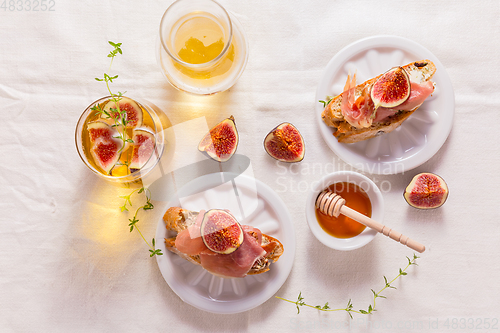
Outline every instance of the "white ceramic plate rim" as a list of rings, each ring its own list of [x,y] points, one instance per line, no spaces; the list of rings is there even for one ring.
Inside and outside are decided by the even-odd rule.
[[[393,174],[408,171],[421,165],[435,155],[445,142],[452,128],[455,105],[454,93],[451,81],[443,65],[429,50],[414,41],[399,36],[374,36],[359,40],[347,46],[340,51],[331,59],[326,68],[317,89],[315,105],[316,117],[322,136],[332,151],[348,164],[366,172],[374,174]],[[414,56],[415,60],[428,59],[434,62],[437,69],[434,79],[440,81],[438,98],[446,99],[446,108],[439,110],[439,115],[445,119],[434,125],[439,126],[439,131],[428,137],[423,148],[414,154],[404,159],[394,159],[390,161],[378,161],[374,158],[369,158],[354,151],[349,144],[343,144],[338,142],[332,133],[332,129],[325,124],[321,117],[323,106],[318,100],[325,100],[326,96],[331,95],[331,79],[348,61],[361,53],[371,49],[385,47],[408,52]],[[433,101],[426,101],[427,104]]]
[[[383,218],[384,206],[383,196],[375,183],[365,176],[356,172],[348,171],[338,171],[325,176],[316,184],[309,193],[306,206],[306,216],[309,227],[314,236],[324,245],[333,249],[340,250],[352,250],[357,249],[367,244],[372,241],[377,233],[374,229],[366,228],[362,233],[354,237],[346,239],[336,238],[328,234],[322,229],[317,220],[315,213],[315,202],[320,192],[330,185],[339,182],[348,182],[357,184],[366,191],[372,204],[372,218],[378,222],[382,223]]]
[[[275,294],[281,287],[286,280],[292,268],[295,255],[295,231],[287,207],[277,194],[269,187],[260,181],[244,175],[238,175],[238,186],[245,186],[245,182],[254,182],[259,196],[271,207],[278,218],[283,236],[280,240],[283,244],[285,250],[278,262],[271,265],[271,269],[276,271],[279,267],[275,278],[262,282],[266,284],[261,292],[254,296],[244,297],[234,301],[218,301],[204,297],[198,293],[184,281],[177,279],[173,271],[177,268],[171,259],[177,255],[166,250],[163,240],[166,235],[166,229],[162,217],[158,223],[156,234],[157,246],[165,255],[156,256],[159,268],[166,282],[177,295],[185,302],[199,309],[209,312],[223,314],[231,314],[243,312],[259,306]],[[179,190],[176,197],[167,203],[166,208],[178,205],[178,198],[214,187],[221,184],[221,173],[214,173],[205,175],[197,178],[188,183]],[[228,173],[222,173],[224,179],[236,178],[236,174]]]

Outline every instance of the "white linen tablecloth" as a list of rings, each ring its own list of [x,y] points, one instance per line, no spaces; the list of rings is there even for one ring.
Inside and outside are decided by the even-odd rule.
[[[395,332],[442,331],[495,331],[500,329],[499,265],[500,239],[499,170],[500,74],[500,2],[496,0],[470,2],[448,1],[296,1],[220,1],[242,23],[250,45],[249,63],[236,85],[228,91],[211,97],[194,97],[173,89],[159,71],[155,57],[155,45],[161,16],[172,1],[6,1],[0,0],[0,113],[3,119],[0,134],[0,332],[169,332],[304,331]],[[377,312],[366,316],[341,312],[324,313],[304,306],[298,315],[294,305],[273,297],[255,309],[235,315],[215,315],[187,305],[168,287],[140,235],[128,230],[127,216],[120,213],[121,198],[129,190],[109,185],[92,174],[79,159],[74,142],[75,124],[86,105],[107,94],[104,84],[93,80],[108,69],[109,40],[122,43],[123,55],[116,58],[111,71],[119,75],[112,88],[151,101],[163,110],[174,125],[204,116],[209,127],[232,114],[236,118],[240,137],[238,153],[250,157],[255,177],[274,189],[289,209],[298,239],[293,269],[278,295],[295,301],[300,291],[308,304],[328,304],[333,308],[344,307],[351,298],[355,309],[365,309],[372,299],[371,289],[378,290],[384,286],[383,276],[394,277],[414,252],[380,235],[364,248],[348,252],[334,251],[320,244],[311,233],[305,220],[305,201],[310,184],[332,171],[352,170],[327,147],[315,123],[315,91],[327,63],[340,49],[359,39],[380,34],[406,37],[426,47],[442,62],[454,86],[456,107],[453,128],[441,150],[422,166],[400,175],[383,176],[366,174],[376,183],[389,182],[391,191],[384,191],[385,223],[427,245],[426,252],[391,289],[384,293],[387,299],[377,299]],[[444,207],[431,211],[419,211],[407,206],[401,193],[414,174],[425,171],[437,173],[447,181],[451,193]],[[283,121],[295,123],[306,140],[305,161],[290,166],[275,162],[263,151],[262,142],[267,132]],[[150,239],[163,212],[159,208],[141,215],[141,231]],[[174,179],[179,187],[190,179]]]

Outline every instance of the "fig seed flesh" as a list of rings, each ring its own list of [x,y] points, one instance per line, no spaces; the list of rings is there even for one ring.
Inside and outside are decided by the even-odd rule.
[[[123,141],[115,137],[119,135],[116,130],[106,123],[102,121],[96,121],[94,122],[88,123],[87,128],[90,138],[91,145],[90,152],[93,159],[97,166],[101,168],[106,174],[109,174],[111,170],[118,161],[120,157],[123,145]]]
[[[240,224],[236,220],[230,213],[224,210],[213,209],[206,212],[203,218],[200,229],[202,239],[206,246],[212,251],[221,254],[229,254],[237,250],[243,241],[244,238],[243,231]]]
[[[226,162],[233,156],[237,148],[239,140],[239,137],[233,116],[231,116],[224,120],[212,128],[203,138],[200,142],[198,148],[200,151],[205,152],[213,159],[220,162]]]
[[[379,107],[393,108],[405,102],[409,98],[411,90],[410,80],[408,75],[402,67],[394,67],[379,77],[373,85],[371,89],[371,97],[375,105],[375,110]]]
[[[440,207],[444,204],[448,196],[448,187],[444,180],[440,177],[431,173],[420,173],[414,177],[410,183],[406,188],[404,193],[404,197],[408,204],[419,209],[431,209]]]
[[[142,129],[134,129],[133,134],[133,144],[132,157],[131,162],[129,166],[131,172],[134,172],[142,168],[149,160],[153,154],[155,150],[155,138],[154,134],[146,130]]]
[[[118,104],[121,111],[126,111],[127,128],[133,128],[137,127],[142,126],[143,122],[143,114],[142,110],[136,102],[126,97],[122,97]],[[108,112],[111,116],[114,124],[114,119],[120,117],[118,122],[121,123],[121,118],[117,110],[117,103],[111,100],[104,106],[104,110]]]
[[[279,161],[286,162],[298,162],[303,160],[305,153],[305,144],[302,136],[296,127],[289,123],[282,123],[275,128],[270,132],[269,132],[264,141],[264,148],[269,155]]]

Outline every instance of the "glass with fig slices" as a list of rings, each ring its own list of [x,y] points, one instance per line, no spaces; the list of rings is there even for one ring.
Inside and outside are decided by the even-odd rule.
[[[90,104],[84,111],[77,124],[75,135],[76,144],[79,155],[88,168],[103,179],[119,183],[131,183],[139,180],[151,171],[159,161],[164,149],[164,138],[163,127],[159,115],[155,110],[152,104],[143,100],[134,99],[120,95],[114,95],[101,98]]]

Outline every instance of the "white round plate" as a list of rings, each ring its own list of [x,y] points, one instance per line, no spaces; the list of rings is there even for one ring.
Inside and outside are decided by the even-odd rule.
[[[247,276],[243,278],[233,278],[227,279],[214,276],[200,266],[193,264],[166,250],[165,244],[162,240],[176,234],[166,229],[162,218],[159,222],[156,233],[157,249],[161,249],[164,255],[156,256],[159,268],[165,280],[174,292],[185,302],[197,308],[208,312],[229,314],[238,313],[249,310],[260,305],[274,295],[284,283],[291,270],[295,254],[295,233],[291,218],[284,203],[272,189],[258,180],[242,175],[227,173],[216,173],[202,176],[193,180],[179,190],[176,198],[170,200],[165,208],[176,207],[197,211],[212,209],[229,209],[234,216],[243,224],[259,228],[262,232],[278,239],[284,245],[284,253],[277,262],[271,264],[270,271],[260,274]]]
[[[336,154],[343,160],[357,169],[374,174],[394,174],[406,172],[428,161],[441,147],[450,133],[453,121],[455,104],[454,93],[451,81],[445,69],[438,59],[428,50],[416,42],[398,36],[375,36],[359,40],[349,45],[336,54],[328,64],[318,87],[316,97],[316,119],[323,137],[330,148]],[[395,66],[402,65],[427,58],[435,63],[437,70],[432,80],[436,83],[436,88],[432,96],[427,99],[418,110],[414,113],[398,128],[390,133],[367,140],[351,144],[339,143],[333,135],[333,130],[324,123],[321,116],[324,107],[318,100],[328,100],[327,96],[335,96],[342,93],[348,73],[357,73],[357,82],[361,83],[382,73]]]

